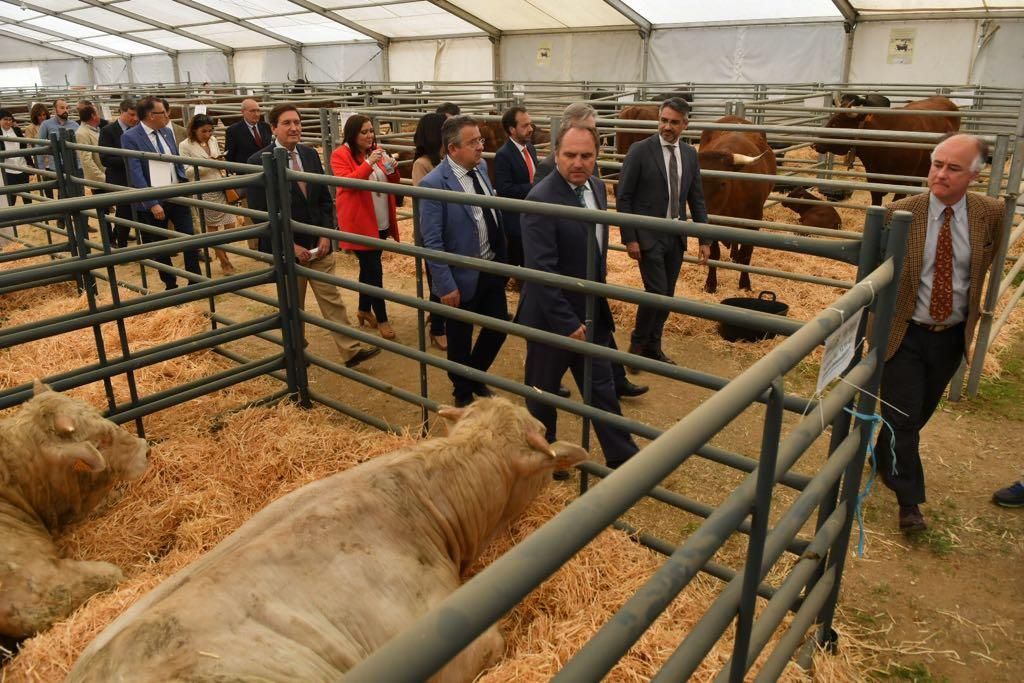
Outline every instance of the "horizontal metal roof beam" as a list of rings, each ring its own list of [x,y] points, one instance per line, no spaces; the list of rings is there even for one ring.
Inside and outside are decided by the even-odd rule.
[[[856,24],[859,19],[859,13],[848,0],[833,0],[833,3],[846,21],[851,24]]]
[[[292,3],[309,11],[362,34],[377,41],[380,45],[387,45],[389,41],[389,37],[365,27],[338,14],[333,10],[327,10],[307,0],[288,0]]]
[[[475,15],[445,0],[427,0],[431,4],[452,14],[481,30],[493,38],[499,37],[502,32],[497,28],[481,19]]]
[[[627,4],[621,0],[604,0],[606,4],[618,12],[623,15],[639,28],[645,34],[649,34],[653,27],[652,23]]]
[[[231,53],[233,49],[228,46],[198,35],[184,32],[177,28],[150,18],[121,8],[115,3],[105,4],[97,0],[78,0],[93,7],[104,9],[125,17],[174,34],[209,46],[227,54]],[[125,37],[131,39],[136,39],[130,35]]]
[[[204,13],[209,14],[229,23],[237,25],[258,33],[279,42],[294,48],[301,48],[302,43],[289,38],[285,36],[259,26],[250,22],[212,8],[208,6],[189,0],[171,0],[176,3]]]
[[[68,16],[61,12],[54,11],[22,0],[0,0],[0,2],[28,9],[39,13],[98,31],[102,33],[119,37],[154,48],[162,53],[172,54],[176,51],[145,39],[128,35],[127,32],[111,30],[112,29],[76,17]],[[122,54],[94,42],[89,42],[91,39],[68,36],[62,39],[80,42],[117,54]],[[40,30],[36,26],[19,21],[18,23],[33,30]]]
[[[873,12],[859,13],[858,22],[862,23],[872,21],[942,20],[961,19],[1011,19],[1024,18],[1024,10],[1016,9],[991,9],[987,10],[973,10],[913,11],[909,10],[897,12]]]

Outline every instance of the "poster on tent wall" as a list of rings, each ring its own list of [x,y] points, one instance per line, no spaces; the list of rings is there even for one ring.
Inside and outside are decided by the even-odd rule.
[[[888,46],[887,64],[913,64],[913,57],[914,45],[916,37],[916,29],[898,29],[894,28],[890,30]]]
[[[537,53],[536,64],[539,66],[546,66],[550,65],[551,59],[551,45],[543,45],[538,48]]]

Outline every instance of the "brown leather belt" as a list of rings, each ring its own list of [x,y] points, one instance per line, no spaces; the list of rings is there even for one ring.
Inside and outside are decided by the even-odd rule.
[[[946,331],[964,324],[964,321],[952,324],[927,324],[912,320],[911,319],[910,323],[927,331],[937,333]]]

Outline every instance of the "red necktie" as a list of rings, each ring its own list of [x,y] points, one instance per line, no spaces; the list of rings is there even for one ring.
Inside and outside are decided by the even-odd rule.
[[[936,247],[929,314],[936,323],[941,323],[952,314],[952,287],[953,249],[951,233],[951,223],[954,213],[953,208],[947,206],[943,213],[943,223],[940,230]]]
[[[529,152],[528,148],[524,147],[522,151],[526,165],[528,170],[529,179],[532,184],[534,178],[535,170],[532,158]]]
[[[253,136],[256,143],[259,148],[263,148],[263,142],[260,134],[258,129],[258,125],[254,125],[252,128]]]

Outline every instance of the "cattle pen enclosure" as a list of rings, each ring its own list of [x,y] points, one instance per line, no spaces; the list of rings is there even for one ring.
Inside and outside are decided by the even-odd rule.
[[[443,606],[351,673],[352,680],[421,679],[524,597],[603,529],[613,524],[669,557],[653,576],[560,671],[564,680],[595,679],[606,673],[699,571],[726,583],[705,615],[663,664],[659,680],[682,680],[733,624],[736,653],[746,655],[719,662],[722,679],[739,680],[756,659],[758,675],[768,680],[779,674],[813,628],[817,643],[827,646],[872,423],[851,417],[844,408],[870,414],[874,399],[857,388],[873,392],[879,368],[871,353],[850,369],[846,380],[815,401],[786,390],[782,381],[836,326],[870,305],[884,322],[890,283],[898,270],[899,219],[885,233],[880,210],[868,211],[864,234],[802,234],[744,233],[729,225],[694,226],[689,233],[733,240],[742,234],[760,247],[834,260],[857,272],[849,283],[806,276],[805,282],[846,291],[809,320],[791,321],[736,313],[722,306],[684,299],[662,300],[616,284],[585,286],[586,291],[630,305],[644,300],[699,319],[754,324],[789,337],[747,370],[730,379],[682,365],[674,367],[431,304],[419,292],[376,291],[345,277],[326,277],[293,265],[281,249],[291,230],[330,235],[323,228],[292,223],[280,211],[267,214],[239,209],[253,221],[252,227],[112,251],[97,209],[130,198],[158,195],[139,191],[74,198],[88,182],[59,171],[54,179],[65,199],[48,211],[47,202],[11,210],[4,223],[45,224],[48,244],[3,254],[4,266],[68,251],[74,258],[16,268],[0,273],[0,293],[7,296],[77,278],[89,310],[3,330],[0,343],[6,347],[51,337],[71,330],[118,326],[120,359],[100,345],[96,364],[47,378],[58,390],[103,381],[110,414],[118,422],[135,421],[141,433],[146,415],[262,377],[271,377],[285,386],[239,400],[246,405],[269,404],[291,395],[303,404],[320,403],[382,430],[399,431],[410,424],[362,409],[348,382],[413,407],[423,420],[442,403],[428,391],[428,369],[449,370],[451,364],[426,349],[422,316],[431,310],[600,357],[627,361],[683,387],[698,387],[715,393],[668,429],[599,412],[575,401],[545,394],[543,400],[581,418],[611,420],[652,442],[614,477],[594,487],[477,576]],[[298,276],[322,278],[351,291],[371,291],[417,312],[418,349],[330,323],[295,306],[294,279]],[[148,260],[139,277],[122,274],[144,259],[190,247],[225,245],[268,232],[275,236],[273,255],[260,255],[232,245],[230,252],[252,258],[264,267],[216,280],[173,271],[193,283],[183,291],[159,295],[148,291],[145,271],[163,267]],[[301,347],[303,323],[347,334],[380,347],[408,369],[405,383],[383,381]],[[137,352],[123,323],[131,316],[183,306],[203,309],[212,329]],[[133,373],[181,354],[210,348],[229,361],[227,368],[145,397],[133,388]],[[715,505],[657,486],[693,455],[736,473],[735,487]],[[643,496],[704,520],[682,543],[668,542],[620,517]],[[265,181],[272,195],[293,179],[395,192],[395,188],[295,173],[269,158],[262,169],[213,163],[244,175],[195,186],[194,191]],[[746,438],[746,448],[724,448],[709,441],[755,402],[759,430]],[[415,247],[368,240],[418,274],[424,256],[457,262]],[[470,260],[466,266],[550,284],[579,286],[562,278]],[[736,533],[749,539],[744,562],[731,567],[712,559],[717,549]],[[533,390],[505,376],[480,374],[459,367],[453,369],[517,396],[533,395]],[[495,199],[480,204],[553,214],[583,211]],[[831,457],[809,473],[794,466],[814,441]],[[221,303],[231,297],[243,297],[263,314],[240,320],[238,307]],[[25,399],[27,389],[21,385],[6,388],[0,400],[5,408]],[[124,376],[131,401],[118,400],[108,380]],[[655,229],[672,229],[661,220],[635,218],[620,221]],[[429,190],[405,188],[402,193],[413,198],[437,196]],[[783,574],[766,578],[780,557],[789,558]],[[610,473],[599,465],[585,465],[585,478]],[[341,377],[332,386],[319,379],[324,371]],[[76,145],[51,141],[62,156]],[[614,172],[617,162],[611,155],[601,166]],[[89,220],[101,223],[100,232],[90,235]],[[183,203],[202,207],[202,201],[181,197]],[[608,128],[637,124],[602,121]],[[1008,171],[1019,182],[1019,162]],[[111,286],[120,280],[133,294]],[[872,332],[884,340],[884,323]],[[773,649],[757,657],[770,639]]]

